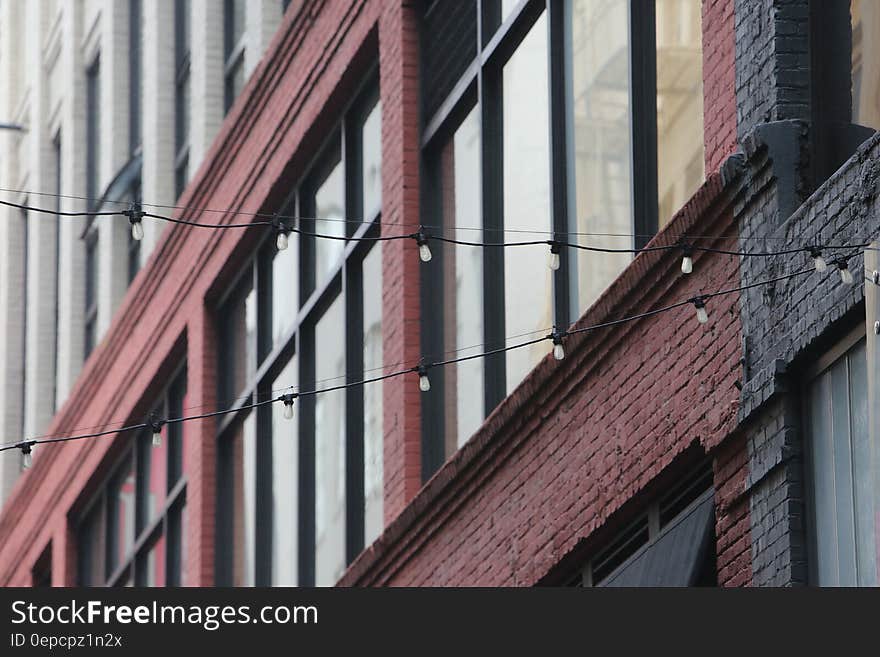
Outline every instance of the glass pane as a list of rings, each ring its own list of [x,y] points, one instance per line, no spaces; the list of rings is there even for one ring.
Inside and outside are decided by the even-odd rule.
[[[78,577],[80,586],[101,586],[105,584],[104,565],[105,561],[104,524],[104,506],[99,502],[81,524],[79,530],[77,550],[78,554]]]
[[[369,545],[381,533],[384,526],[383,513],[383,385],[381,381],[363,386],[364,402],[364,451],[365,545]],[[364,378],[372,378],[382,375],[383,353],[382,328],[382,242],[377,242],[363,260],[363,310]]]
[[[322,184],[317,189],[315,195],[315,232],[322,235],[345,236],[345,206],[344,171],[342,163],[338,161]],[[316,286],[320,287],[327,278],[328,274],[338,262],[343,251],[345,242],[341,240],[329,239],[315,239],[316,267]]]
[[[481,168],[479,109],[475,107],[464,120],[441,155],[443,225],[458,230],[444,230],[445,235],[472,242],[481,240]],[[483,352],[483,333],[483,249],[459,245],[442,245],[444,283],[444,351],[451,357],[463,357]],[[472,434],[484,420],[484,372],[482,359],[474,359],[445,368],[445,424],[447,428],[445,454],[448,459]]]
[[[298,474],[299,470],[298,409],[294,405],[294,419],[284,419],[284,404],[277,403],[272,406],[272,586],[295,586],[298,582]],[[288,386],[297,386],[297,361],[294,356],[272,383],[273,396],[288,392]]]
[[[873,0],[851,0],[852,40],[852,122],[880,130],[880,37],[880,4]]]
[[[170,455],[168,463],[168,490],[172,489],[185,471],[185,458],[184,439],[187,429],[187,422],[168,424],[165,428]],[[168,411],[168,417],[172,418],[183,417],[186,406],[186,371],[183,371],[172,385],[168,393],[167,407]]]
[[[316,542],[316,586],[329,586],[334,585],[345,569],[345,392],[340,390],[315,396],[315,410]],[[345,366],[345,324],[343,299],[339,296],[316,325],[316,389],[328,388],[344,382]]]
[[[603,233],[607,235],[584,235],[576,238],[578,243],[605,248],[632,248],[632,240],[630,111],[631,103],[629,81],[630,53],[628,0],[569,0],[566,4],[566,26],[571,56],[570,76],[566,81],[568,123],[571,142],[569,149],[573,156],[574,196],[573,228],[578,233]],[[575,262],[571,280],[581,313],[589,308],[632,258],[629,254],[603,254],[578,250],[569,252]]]
[[[863,342],[849,352],[849,366],[850,372],[849,389],[853,474],[852,472],[855,528],[857,586],[873,586],[877,585],[876,568],[876,547],[872,497],[873,485],[871,466],[871,450],[869,434],[867,393],[868,387],[866,346]]]
[[[257,316],[256,296],[249,270],[242,284],[221,314],[220,318],[223,323],[223,337],[219,353],[222,376],[220,405],[225,407],[231,405],[235,399],[245,388],[256,372],[256,338]]]
[[[813,475],[815,534],[817,547],[816,552],[816,568],[819,584],[832,586],[838,584],[835,498],[831,421],[831,393],[830,376],[823,375],[811,386],[809,407],[811,456]]]
[[[169,431],[173,425],[166,424],[163,428],[161,434],[162,439],[160,445],[156,446],[152,445],[152,434],[149,430],[138,437],[138,477],[137,486],[139,499],[138,534],[155,519],[164,502],[167,488],[166,475],[168,456]]]
[[[701,0],[656,0],[657,80],[658,187],[659,221],[661,226],[668,222],[676,211],[689,199],[705,179],[704,158],[702,61]]]
[[[855,586],[855,556],[852,466],[849,384],[849,373],[847,359],[841,359],[830,369],[831,389],[831,414],[833,471],[836,507],[839,586]]]
[[[298,237],[294,232],[288,236],[289,244],[287,250],[275,252],[272,264],[272,344],[276,346],[280,345],[284,337],[295,324],[298,308],[299,277],[298,262]]]
[[[524,232],[506,234],[516,236],[516,240],[547,240],[550,227],[549,176],[548,59],[546,13],[538,20],[505,66],[503,72],[503,130],[504,220],[505,228]],[[505,321],[508,344],[522,342],[526,333],[547,330],[552,324],[552,277],[547,262],[547,249],[525,247],[505,250]],[[507,352],[507,392],[511,392],[547,352],[547,345],[539,344]]]
[[[186,504],[177,504],[170,510],[168,518],[167,557],[167,586],[179,586],[187,584],[186,573],[186,526],[185,522],[186,510]]]
[[[256,450],[255,413],[251,413],[235,430],[232,440],[232,485],[233,567],[232,586],[250,586],[254,585],[255,567],[255,531],[256,513],[255,504],[256,482]]]
[[[374,217],[381,209],[381,102],[377,102],[365,121],[363,127],[362,141],[363,157],[363,218],[368,220]]]
[[[109,494],[109,512],[111,539],[109,560],[110,566],[108,575],[112,574],[115,569],[125,561],[130,554],[133,546],[135,534],[135,474],[132,461],[129,457],[120,469],[111,486]]]
[[[142,563],[142,585],[149,587],[158,587],[166,585],[166,562],[165,535],[160,535],[147,554]]]

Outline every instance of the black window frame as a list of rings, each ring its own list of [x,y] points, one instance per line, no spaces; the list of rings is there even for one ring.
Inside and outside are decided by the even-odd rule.
[[[120,451],[115,452],[114,464],[76,520],[77,550],[77,577],[79,586],[143,586],[146,569],[145,560],[158,540],[165,537],[166,580],[163,586],[181,586],[184,560],[183,517],[185,512],[187,479],[183,461],[182,427],[180,423],[169,423],[165,425],[166,455],[166,497],[151,520],[144,519],[144,501],[140,493],[142,479],[149,477],[149,471],[143,467],[143,451],[152,449],[152,435],[150,429],[146,429],[129,439]],[[132,538],[132,547],[118,564],[113,565],[112,572],[107,572],[107,567],[114,562],[110,552],[114,551],[116,530],[111,492],[121,476],[131,467],[135,480],[134,509],[135,534]],[[176,370],[151,411],[161,418],[182,417],[187,386],[186,365],[182,364]],[[92,573],[91,564],[97,551],[101,573]],[[99,578],[94,584],[93,577]]]
[[[547,16],[548,50],[549,184],[552,235],[548,233],[547,240],[566,241],[569,233],[577,230],[575,213],[572,206],[574,172],[568,156],[566,77],[571,64],[567,58],[567,21],[564,1],[522,0],[502,19],[502,0],[473,0],[476,4],[475,55],[433,114],[424,115],[421,135],[422,169],[422,223],[429,227],[443,225],[439,161],[441,151],[468,113],[476,107],[480,116],[482,235],[475,238],[495,243],[503,233],[503,68],[541,17]],[[642,248],[659,229],[657,154],[656,8],[654,2],[629,1],[632,178],[631,183],[633,248]],[[425,482],[446,462],[444,371],[431,371],[432,390],[422,395],[422,478]],[[505,346],[504,249],[483,249],[483,305],[484,347],[488,352]],[[444,353],[443,308],[432,300],[443,298],[443,257],[438,263],[421,269],[421,304],[436,311],[421,326],[422,355],[428,363]],[[578,316],[577,288],[571,284],[573,254],[562,248],[559,269],[553,273],[553,324],[566,329]],[[500,353],[484,358],[484,418],[507,396],[505,354]],[[444,3],[423,1],[423,10],[430,11]],[[426,41],[423,23],[421,41]]]
[[[299,390],[363,380],[363,310],[362,261],[379,243],[354,239],[379,236],[381,232],[381,206],[363,221],[347,223],[345,234],[350,238],[330,273],[315,284],[316,267],[314,238],[299,236],[298,247],[299,293],[296,319],[276,346],[271,344],[272,260],[277,252],[274,233],[264,235],[225,295],[217,301],[219,362],[235,360],[234,347],[224,336],[229,335],[223,324],[227,305],[240,299],[241,290],[252,284],[257,302],[256,371],[249,372],[243,390],[229,390],[228,378],[221,367],[218,372],[218,397],[237,411],[222,417],[218,425],[217,532],[215,575],[217,586],[234,584],[234,529],[232,523],[232,449],[237,436],[236,429],[256,411],[256,452],[254,573],[247,575],[258,587],[272,583],[272,477],[271,405],[252,410],[244,407],[284,392],[270,389],[274,380],[295,356]],[[364,122],[379,101],[378,73],[373,68],[347,107],[286,201],[282,214],[301,217],[297,227],[306,232],[326,232],[313,218],[312,195],[330,169],[338,151],[345,178],[345,217],[362,216],[363,201],[361,185],[363,154],[359,143]],[[298,398],[294,407],[298,417],[297,525],[298,554],[289,556],[298,560],[298,586],[315,585],[315,395]],[[363,385],[345,390],[345,562],[349,565],[363,549],[365,523]],[[345,315],[345,370],[334,383],[315,382],[315,327],[335,301],[341,301]]]

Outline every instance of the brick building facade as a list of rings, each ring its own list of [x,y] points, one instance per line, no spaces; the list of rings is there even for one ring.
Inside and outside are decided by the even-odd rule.
[[[168,418],[223,409],[230,413],[166,426],[158,448],[136,431],[41,447],[0,515],[0,581],[5,584],[678,585],[876,584],[877,432],[874,321],[878,317],[868,245],[877,233],[878,140],[872,100],[880,82],[869,53],[880,34],[869,4],[729,0],[446,2],[304,0],[291,6],[178,205],[228,211],[176,213],[203,222],[232,223],[259,213],[299,216],[289,250],[279,252],[267,227],[216,230],[179,225],[166,229],[46,433],[68,435],[76,428],[138,424],[153,408]],[[565,359],[553,359],[549,343],[430,369],[431,390],[421,392],[414,373],[298,399],[292,424],[277,405],[256,406],[289,386],[303,393],[545,336],[551,326],[598,329],[564,336]],[[630,257],[562,249],[560,267],[548,272],[544,245],[471,251],[436,238],[499,240],[576,241],[612,249],[669,246]],[[421,263],[415,239],[368,240],[412,233],[424,225],[434,258]],[[729,289],[706,300],[708,323],[697,322],[690,299]],[[708,249],[693,252],[693,274],[681,273],[685,242]],[[811,270],[817,245],[830,265],[824,275]],[[335,251],[309,232],[349,238]],[[794,251],[776,256],[742,257],[718,252]],[[841,284],[842,254],[856,283]]]

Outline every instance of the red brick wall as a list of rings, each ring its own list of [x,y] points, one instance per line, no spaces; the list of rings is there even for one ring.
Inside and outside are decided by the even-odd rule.
[[[691,305],[627,324],[568,338],[566,358],[561,364],[548,357],[492,415],[477,434],[434,477],[384,535],[352,565],[342,583],[362,585],[530,585],[538,582],[670,465],[695,442],[713,454],[737,424],[740,327],[738,293],[709,300],[710,323],[700,326]],[[698,293],[739,286],[738,258],[698,254],[692,276],[680,274],[680,253],[666,252],[641,254],[578,324],[590,325],[672,304]],[[749,573],[746,552],[740,552],[749,517],[733,498],[742,491],[744,448],[728,447],[716,460],[717,497],[723,508],[718,523],[725,582],[744,583]],[[654,242],[674,243],[680,233],[731,234],[731,211],[714,200],[723,192],[716,174]],[[735,238],[717,242],[717,247],[735,248]]]
[[[717,171],[727,156],[737,149],[736,131],[735,44],[734,0],[703,0],[702,11],[703,53],[705,160],[707,173]]]

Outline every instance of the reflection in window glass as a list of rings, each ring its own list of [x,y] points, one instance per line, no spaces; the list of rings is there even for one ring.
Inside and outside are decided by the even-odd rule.
[[[334,167],[328,176],[318,188],[315,194],[315,221],[316,232],[323,235],[345,236],[345,201],[344,174],[343,165],[340,160]],[[315,248],[317,268],[316,275],[316,284],[319,288],[322,283],[326,281],[327,275],[337,263],[344,250],[345,241],[333,239],[315,239]]]
[[[256,297],[251,276],[246,276],[235,296],[221,314],[224,332],[220,356],[221,365],[224,371],[222,378],[221,403],[228,405],[240,394],[256,371]]]
[[[365,121],[363,127],[362,145],[363,151],[363,219],[371,219],[381,208],[381,102],[377,102]]]
[[[315,582],[317,586],[333,586],[345,570],[345,394],[343,389],[315,396],[315,485],[315,520]],[[344,382],[345,366],[345,322],[343,301],[341,297],[335,300],[315,326],[315,346],[317,390]]]
[[[575,231],[582,233],[604,233],[610,236],[589,236],[579,241],[604,248],[631,248],[632,244],[630,108],[631,104],[629,80],[630,57],[628,0],[567,0],[566,5],[566,30],[571,60],[570,75],[566,81],[568,133],[573,142],[569,147],[573,156],[574,172]],[[628,254],[593,253],[585,251],[569,251],[575,261],[570,281],[576,292],[579,312],[585,311],[626,266],[630,259]]]
[[[874,0],[851,0],[852,40],[852,122],[858,124],[880,130],[880,4]]]
[[[110,573],[119,565],[124,562],[132,550],[135,536],[135,474],[132,462],[130,458],[121,469],[110,492],[110,510],[111,526],[113,531],[110,558]]]
[[[369,545],[381,532],[384,526],[383,511],[383,384],[378,382],[363,386],[364,402],[364,485],[365,506],[364,523],[365,544]],[[380,369],[383,363],[382,320],[382,242],[377,242],[364,259],[362,267],[363,289],[363,347],[364,378],[374,378],[384,373]]]
[[[298,235],[292,232],[289,236],[289,245],[286,250],[276,252],[273,259],[272,268],[272,343],[274,347],[280,345],[282,340],[294,324],[297,316],[299,284],[298,267]]]
[[[444,288],[444,351],[462,357],[482,353],[483,333],[483,281],[482,249],[459,245],[443,245],[441,249],[443,260]],[[441,154],[441,165],[443,226],[463,229],[445,233],[458,239],[471,241],[480,239],[481,220],[480,171],[480,138],[479,109],[475,107],[464,120]],[[482,359],[473,359],[445,368],[445,409],[446,439],[445,454],[447,458],[463,445],[482,422],[484,415],[484,376]]]
[[[657,80],[657,134],[659,223],[664,226],[699,187],[705,179],[704,158],[702,60],[701,0],[656,0]]]
[[[152,445],[152,433],[148,431],[141,434],[138,438],[138,493],[140,506],[138,534],[156,518],[164,503],[167,488],[166,479],[166,473],[168,454],[168,436],[170,427],[175,426],[167,424],[163,426],[161,444],[156,446]]]
[[[255,532],[256,452],[255,413],[252,412],[233,432],[231,453],[232,463],[232,488],[233,506],[232,513],[234,566],[232,586],[250,586],[254,585],[255,563],[254,559],[255,543]]]
[[[522,231],[517,237],[522,240],[546,240],[550,227],[549,180],[549,152],[548,71],[546,12],[539,18],[503,69],[503,142],[504,228]],[[521,343],[523,334],[540,330],[545,331],[552,323],[552,277],[548,267],[546,250],[534,248],[505,249],[505,321],[507,344]],[[508,395],[547,352],[546,345],[539,344],[506,352]]]
[[[295,405],[293,419],[284,419],[284,404],[271,404],[272,420],[272,586],[293,586],[297,585],[298,515],[298,483],[299,462],[298,423],[299,413]],[[278,395],[293,391],[288,387],[297,385],[297,361],[294,356],[272,383],[273,395]]]

